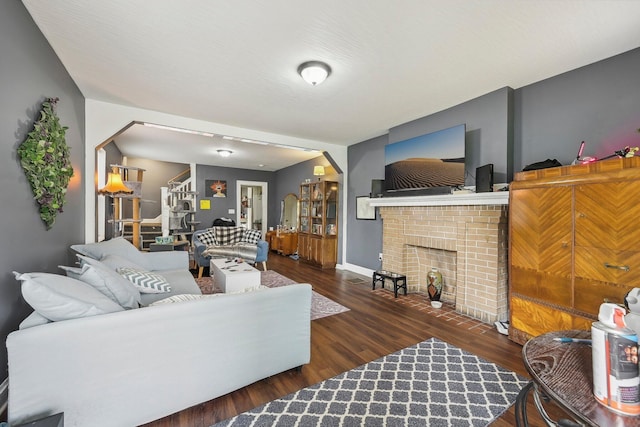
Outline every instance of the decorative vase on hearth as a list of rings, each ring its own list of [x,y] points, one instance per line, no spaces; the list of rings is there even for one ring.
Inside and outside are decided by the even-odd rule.
[[[431,301],[440,301],[442,290],[443,284],[442,275],[435,266],[427,275],[427,283],[428,281],[427,290],[428,294]]]

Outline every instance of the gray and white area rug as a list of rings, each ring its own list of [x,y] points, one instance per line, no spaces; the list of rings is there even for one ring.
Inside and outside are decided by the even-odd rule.
[[[364,426],[368,427],[433,426],[487,426],[513,404],[520,390],[528,382],[525,378],[438,339],[432,338],[286,396],[224,421],[217,423],[212,427],[257,427],[276,426],[285,427],[298,426],[303,427]]]

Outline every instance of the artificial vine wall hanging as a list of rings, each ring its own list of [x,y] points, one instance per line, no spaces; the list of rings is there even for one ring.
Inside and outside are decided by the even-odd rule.
[[[39,204],[40,216],[48,230],[52,227],[58,212],[62,212],[67,189],[70,179],[73,175],[73,169],[71,165],[69,149],[66,144],[65,133],[68,127],[62,126],[54,109],[59,98],[47,98],[43,104],[40,113],[40,118],[34,123],[34,128],[28,135],[26,139],[17,149],[22,167],[31,186],[34,198]]]

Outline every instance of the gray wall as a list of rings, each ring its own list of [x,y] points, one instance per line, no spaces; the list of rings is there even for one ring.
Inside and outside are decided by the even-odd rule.
[[[499,183],[508,182],[513,178],[508,173],[512,160],[508,157],[513,141],[513,136],[509,132],[509,112],[511,108],[511,99],[512,89],[506,87],[442,111],[390,129],[389,134],[389,144],[444,129],[461,124],[466,124],[465,147],[465,185],[475,185],[475,168],[488,163],[494,163],[494,182]]]
[[[347,228],[347,251],[346,262],[352,264],[371,269],[379,269],[378,253],[382,251],[382,221],[376,209],[376,220],[357,220],[355,215],[356,209],[356,197],[369,195],[371,191],[371,179],[384,179],[384,147],[388,142],[388,135],[384,135],[349,147],[348,154],[348,195],[347,203],[348,207]]]
[[[84,241],[84,141],[84,98],[27,12],[21,2],[12,0],[0,2],[0,118],[0,181],[3,187],[0,197],[0,233],[2,240],[0,247],[0,333],[3,344],[9,332],[17,329],[18,324],[32,311],[22,298],[19,285],[10,271],[29,272],[59,272],[58,265],[74,263],[69,245]],[[47,231],[39,215],[37,205],[33,198],[30,186],[20,165],[16,150],[31,129],[45,97],[60,97],[57,110],[62,124],[69,127],[66,134],[75,174],[68,189],[63,213],[58,215],[52,229]],[[7,360],[5,346],[0,351],[0,382],[7,376]]]
[[[348,155],[349,175],[349,205],[347,262],[371,269],[379,268],[378,254],[382,251],[382,221],[378,216],[376,220],[355,220],[355,197],[370,194],[372,179],[384,179],[384,146],[388,143],[400,141],[454,126],[462,123],[466,124],[465,147],[466,185],[475,185],[475,167],[488,163],[494,163],[494,182],[509,182],[512,177],[512,162],[508,154],[512,151],[513,140],[512,129],[509,122],[513,90],[506,87],[485,95],[423,118],[392,128],[387,135],[357,144],[349,147]]]
[[[603,158],[626,146],[640,146],[640,134],[636,131],[640,126],[640,48],[516,90],[514,99],[515,129],[515,160],[516,170],[520,170],[526,165],[550,158],[555,158],[565,165],[570,164],[575,158],[581,141],[585,141],[586,147],[583,155]]]
[[[461,123],[467,123],[466,147],[467,151],[467,185],[473,185],[475,167],[488,163],[494,163],[496,170],[495,182],[511,182],[514,173],[529,164],[551,158],[568,166],[575,157],[581,140],[587,143],[584,155],[603,158],[627,146],[640,146],[640,134],[636,131],[640,126],[640,48],[518,89],[504,88],[426,117],[392,128],[388,135],[350,146],[348,154],[349,174],[349,204],[347,262],[371,269],[379,267],[378,253],[382,251],[382,221],[355,221],[355,197],[368,194],[372,179],[382,179],[384,175],[384,145]]]
[[[222,217],[226,217],[231,218],[237,221],[237,181],[250,181],[267,182],[268,188],[268,216],[267,221],[269,225],[277,221],[277,217],[272,218],[275,213],[275,205],[280,203],[271,196],[275,183],[275,172],[251,170],[204,165],[197,165],[196,172],[197,179],[196,190],[199,193],[198,200],[207,199],[211,201],[211,210],[201,210],[196,205],[196,220],[201,223],[195,228],[202,229],[210,227],[215,219]],[[226,181],[227,189],[227,198],[206,198],[205,180],[221,180]],[[236,213],[232,214],[228,214],[228,209],[234,209]]]

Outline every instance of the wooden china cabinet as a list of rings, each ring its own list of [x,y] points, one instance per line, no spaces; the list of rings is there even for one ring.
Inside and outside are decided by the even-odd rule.
[[[532,337],[555,330],[590,329],[602,302],[622,303],[627,292],[640,284],[640,228],[637,224],[640,213],[640,157],[600,161],[583,165],[569,166],[517,173],[510,187],[509,219],[510,253],[509,289],[510,315],[509,338],[522,344]]]
[[[300,185],[300,210],[298,244],[298,254],[300,259],[322,268],[335,268],[337,260],[338,207],[338,182],[332,181],[316,181]]]

